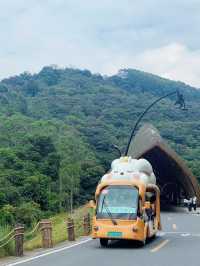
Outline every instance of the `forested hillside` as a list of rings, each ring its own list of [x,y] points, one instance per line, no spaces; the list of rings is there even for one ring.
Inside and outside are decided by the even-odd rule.
[[[87,70],[83,71],[69,68],[61,69],[54,67],[45,67],[37,74],[32,75],[28,73],[2,80],[0,86],[0,224],[11,223],[18,221],[29,224],[43,216],[47,216],[62,209],[68,209],[71,203],[78,205],[90,199],[100,176],[109,168],[110,161],[118,155],[112,148],[112,144],[116,144],[124,150],[131,130],[139,114],[157,97],[178,89],[184,94],[188,110],[183,112],[174,105],[175,97],[165,99],[147,114],[143,121],[149,121],[160,130],[162,135],[188,163],[194,173],[198,176],[200,171],[199,161],[200,157],[200,91],[180,82],[175,82],[142,72],[129,69],[120,71],[118,75],[107,77],[91,73]]]

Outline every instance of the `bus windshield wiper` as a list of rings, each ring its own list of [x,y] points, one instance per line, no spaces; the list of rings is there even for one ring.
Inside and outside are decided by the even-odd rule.
[[[105,201],[105,195],[102,203],[102,208],[104,206],[106,211],[109,216],[111,221],[112,221],[113,225],[117,225],[117,223],[115,219],[113,217],[106,202]]]

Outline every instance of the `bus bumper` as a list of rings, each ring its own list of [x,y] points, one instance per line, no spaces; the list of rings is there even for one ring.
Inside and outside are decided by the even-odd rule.
[[[113,225],[111,221],[109,220],[99,220],[101,219],[93,221],[92,234],[92,238],[96,239],[97,238],[118,239],[136,240],[140,241],[144,241],[146,238],[146,229],[145,225],[143,221],[139,219],[134,221],[118,221],[117,219],[117,225]]]

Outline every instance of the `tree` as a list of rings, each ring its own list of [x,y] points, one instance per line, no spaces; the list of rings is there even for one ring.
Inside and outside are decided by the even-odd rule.
[[[50,192],[50,181],[51,181],[50,177],[43,175],[39,174],[37,175],[31,176],[25,179],[25,181],[23,187],[21,191],[23,197],[27,200],[32,201],[36,203],[40,206],[42,210],[48,210],[49,204],[48,200]]]
[[[78,163],[69,164],[64,162],[63,161],[60,168],[59,179],[60,201],[60,211],[62,208],[62,203],[67,201],[65,199],[66,196],[69,200],[70,209],[71,213],[73,212],[74,204],[74,196],[78,194],[80,186],[80,164]]]

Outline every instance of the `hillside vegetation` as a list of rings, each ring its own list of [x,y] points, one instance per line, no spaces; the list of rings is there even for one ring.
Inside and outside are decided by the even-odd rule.
[[[160,130],[162,136],[168,140],[170,144],[187,162],[195,174],[199,175],[200,168],[199,164],[200,156],[200,91],[182,83],[168,80],[146,73],[129,69],[120,71],[118,75],[107,77],[91,73],[90,71],[67,68],[62,70],[55,67],[45,67],[37,74],[32,75],[28,73],[2,80],[0,84],[0,224],[11,226],[17,222],[21,222],[29,226],[42,217],[46,217],[63,210],[69,210],[72,205],[77,206],[85,202],[92,197],[96,185],[100,177],[109,167],[111,160],[118,156],[112,148],[112,144],[116,144],[124,149],[131,130],[138,116],[144,108],[159,96],[172,91],[178,89],[184,94],[189,111],[182,111],[174,105],[175,97],[165,99],[149,112],[142,122],[149,121]]]

